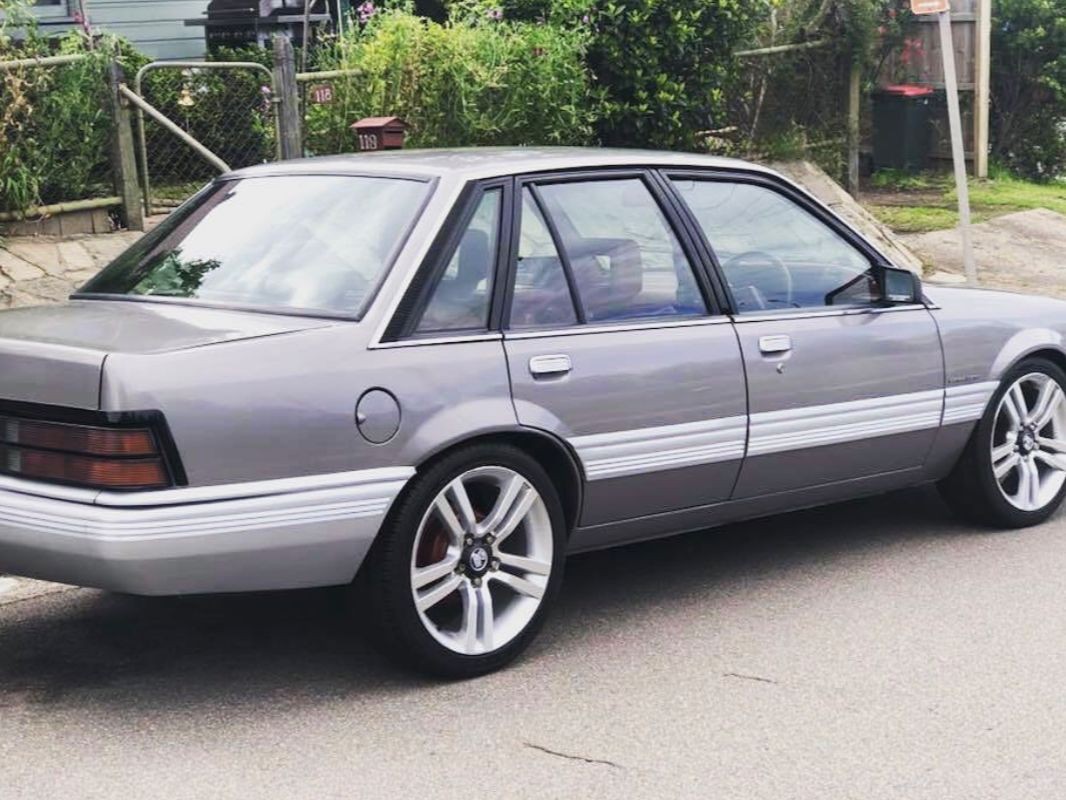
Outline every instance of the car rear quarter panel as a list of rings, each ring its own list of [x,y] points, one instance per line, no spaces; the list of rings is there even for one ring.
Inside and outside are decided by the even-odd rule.
[[[366,332],[360,324],[346,323],[327,328],[170,353],[146,355],[113,354],[105,364],[102,392],[103,410],[154,409],[164,412],[191,485],[200,486],[316,475],[379,467],[416,466],[430,454],[479,432],[516,427],[502,344],[493,340],[449,345],[366,349]],[[356,403],[366,390],[379,387],[391,392],[401,406],[399,432],[385,444],[372,444],[361,436],[355,422]]]

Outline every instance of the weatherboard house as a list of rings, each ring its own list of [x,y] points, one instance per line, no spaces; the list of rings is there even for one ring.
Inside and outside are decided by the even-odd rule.
[[[94,31],[113,33],[129,40],[139,51],[156,60],[201,60],[211,47],[224,46],[237,47],[264,43],[271,33],[280,29],[287,30],[298,43],[301,37],[304,18],[304,0],[38,0],[32,8],[44,32],[58,34],[82,25],[85,17]],[[307,22],[314,25],[330,21],[330,14],[349,7],[347,0],[312,0]]]

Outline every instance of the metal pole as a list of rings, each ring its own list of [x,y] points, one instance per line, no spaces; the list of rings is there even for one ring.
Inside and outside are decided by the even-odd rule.
[[[120,95],[147,114],[166,129],[184,142],[206,161],[221,172],[229,172],[230,168],[227,163],[172,121],[164,114],[123,84],[119,88]]]
[[[952,144],[952,151],[959,210],[959,228],[965,274],[968,284],[977,285],[977,269],[971,239],[971,222],[970,207],[957,78],[950,10],[939,14],[939,28],[949,116],[949,122]]]

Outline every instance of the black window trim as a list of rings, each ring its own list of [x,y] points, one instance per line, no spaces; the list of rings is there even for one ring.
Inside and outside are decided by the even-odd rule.
[[[698,241],[690,232],[691,223],[681,212],[663,180],[657,177],[658,166],[593,167],[584,169],[522,174],[515,177],[514,202],[514,217],[511,233],[512,243],[506,279],[507,295],[504,302],[501,329],[513,333],[528,334],[541,330],[568,329],[593,325],[584,320],[584,310],[569,268],[564,266],[579,321],[565,326],[540,326],[516,330],[509,328],[520,234],[521,203],[517,201],[525,187],[530,187],[564,265],[570,262],[559,240],[556,224],[539,197],[538,186],[564,183],[630,179],[637,178],[643,182],[676,238],[691,269],[705,307],[703,313],[684,317],[668,316],[648,317],[637,320],[602,321],[593,323],[597,330],[616,328],[628,330],[635,326],[648,327],[687,320],[713,319],[729,313],[705,265]]]
[[[509,177],[469,182],[462,188],[457,199],[429,248],[429,253],[418,267],[414,277],[396,308],[381,339],[381,344],[405,340],[435,340],[443,338],[478,336],[498,330],[499,311],[504,293],[499,276],[506,275],[506,258],[511,237],[513,194],[513,180]],[[487,326],[445,330],[417,331],[417,327],[443,274],[446,270],[485,194],[494,190],[501,190],[501,200],[498,234],[492,271],[493,284]]]
[[[693,213],[674,183],[675,180],[690,180],[707,182],[748,184],[762,187],[785,197],[831,229],[844,240],[866,257],[872,269],[894,267],[889,260],[841,220],[827,211],[803,192],[775,176],[750,171],[713,168],[684,167],[680,168],[663,168],[659,170],[664,186],[678,205],[680,213],[688,222],[706,254],[706,264],[727,299],[728,314],[741,320],[755,316],[791,317],[813,312],[847,312],[884,310],[880,304],[860,304],[836,307],[808,307],[748,314],[740,314],[716,252]]]

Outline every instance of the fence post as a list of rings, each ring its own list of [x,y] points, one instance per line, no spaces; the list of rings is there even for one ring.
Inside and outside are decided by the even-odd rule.
[[[113,129],[111,151],[111,161],[116,193],[122,201],[122,211],[123,221],[128,229],[142,232],[145,227],[137,174],[136,160],[130,110],[127,103],[120,95],[119,88],[125,81],[124,71],[118,61],[112,61],[108,66],[109,93],[113,122]]]
[[[846,187],[848,192],[854,197],[858,196],[860,185],[859,165],[860,145],[861,84],[862,78],[862,68],[858,57],[852,56],[848,65],[847,108],[847,132],[846,137],[847,145],[846,160],[847,164]]]
[[[303,157],[301,118],[299,107],[299,97],[296,76],[294,51],[289,37],[284,34],[278,34],[273,37],[274,59],[274,88],[278,105],[278,138],[280,146],[280,156],[283,160]]]

